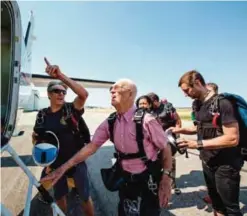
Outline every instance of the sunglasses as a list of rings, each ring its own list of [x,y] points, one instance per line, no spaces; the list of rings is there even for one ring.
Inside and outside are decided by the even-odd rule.
[[[65,91],[67,90],[55,89],[50,92],[58,94],[63,93],[61,94],[66,95],[67,92]]]

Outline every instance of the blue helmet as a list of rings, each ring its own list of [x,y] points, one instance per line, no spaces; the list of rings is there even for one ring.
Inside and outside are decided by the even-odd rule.
[[[39,166],[46,167],[52,164],[56,159],[58,155],[59,151],[59,141],[57,137],[53,132],[49,131],[45,131],[43,138],[39,141],[39,139],[35,145],[34,145],[32,153],[33,159],[36,165],[37,164]]]

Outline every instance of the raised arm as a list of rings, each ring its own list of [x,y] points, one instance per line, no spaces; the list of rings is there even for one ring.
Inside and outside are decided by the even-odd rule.
[[[56,65],[51,65],[49,61],[45,58],[44,59],[47,66],[46,68],[46,72],[51,76],[60,80],[64,83],[70,88],[71,88],[74,93],[78,95],[77,96],[74,101],[74,106],[77,110],[81,110],[84,106],[86,100],[88,96],[88,92],[87,91],[84,87],[68,77],[63,73],[61,72],[60,68]]]

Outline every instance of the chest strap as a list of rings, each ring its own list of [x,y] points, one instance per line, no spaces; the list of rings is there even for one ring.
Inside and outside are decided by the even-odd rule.
[[[115,147],[116,152],[114,153],[114,157],[115,157],[121,160],[136,159],[138,158],[142,160],[145,164],[149,161],[146,155],[146,153],[144,149],[143,138],[144,140],[143,129],[143,119],[145,115],[145,110],[141,109],[137,109],[135,112],[134,119],[133,119],[135,123],[136,127],[136,139],[138,146],[138,150],[140,150],[136,153],[124,153],[120,151]],[[110,135],[110,139],[114,144],[114,124],[116,120],[117,116],[117,113],[115,112],[108,117],[108,122]]]

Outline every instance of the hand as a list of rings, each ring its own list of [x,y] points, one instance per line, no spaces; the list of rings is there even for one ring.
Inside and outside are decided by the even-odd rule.
[[[179,138],[177,141],[179,149],[180,148],[186,148],[193,149],[197,149],[197,141],[193,140],[187,140],[183,138]]]
[[[44,59],[44,60],[47,66],[46,69],[46,73],[48,73],[51,77],[58,78],[60,77],[62,73],[61,72],[58,66],[56,65],[51,65],[49,61],[45,58]]]
[[[178,127],[171,127],[167,129],[168,133],[170,131],[175,134],[181,133],[180,132],[180,128]]]
[[[159,201],[161,209],[163,206],[163,208],[168,206],[169,201],[171,197],[171,184],[172,180],[169,176],[165,175],[164,176],[163,174],[162,179],[159,186]]]
[[[40,182],[41,184],[48,181],[51,181],[51,187],[55,185],[59,179],[63,176],[66,171],[65,167],[63,165],[61,166],[51,173],[46,176],[40,180]]]

